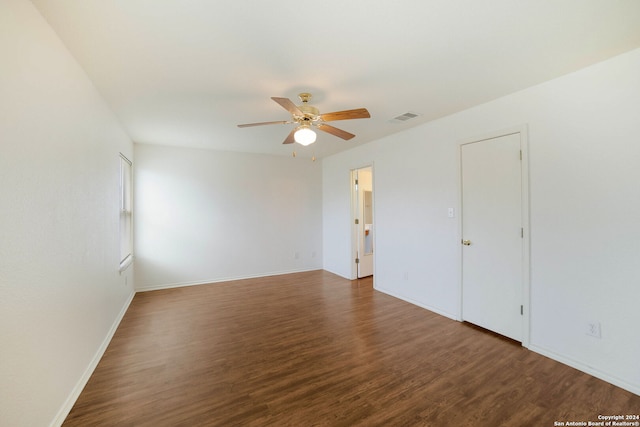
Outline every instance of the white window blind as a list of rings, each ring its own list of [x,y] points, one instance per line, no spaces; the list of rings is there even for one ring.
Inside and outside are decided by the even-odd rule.
[[[120,213],[119,225],[120,233],[120,269],[123,270],[132,262],[133,250],[132,204],[132,163],[124,155],[120,154],[120,205],[119,209]]]

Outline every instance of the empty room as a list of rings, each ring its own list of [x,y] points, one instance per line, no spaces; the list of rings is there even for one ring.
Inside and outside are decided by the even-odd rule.
[[[336,1],[309,3],[291,1],[0,0],[0,426],[504,426],[640,426],[640,3],[636,0]]]

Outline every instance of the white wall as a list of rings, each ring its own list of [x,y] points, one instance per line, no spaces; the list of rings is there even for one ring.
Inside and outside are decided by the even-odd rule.
[[[133,146],[86,76],[30,2],[23,0],[2,0],[0,7],[0,426],[43,426],[59,424],[86,380],[103,347],[133,293],[131,271],[119,275],[118,216],[118,158],[120,150],[131,157]]]
[[[459,170],[457,147],[462,140],[527,123],[529,132],[531,271],[531,349],[575,366],[640,395],[640,311],[637,306],[640,296],[640,146],[640,50],[635,50],[569,75],[323,160],[323,236],[325,269],[349,278],[351,271],[349,252],[349,170],[374,161],[376,234],[376,288],[457,319],[460,313],[460,237],[457,219],[447,219],[447,207],[459,207]],[[599,340],[586,335],[586,324],[593,321],[601,321],[603,338]]]
[[[322,194],[321,165],[308,159],[265,155],[164,147],[135,144],[135,239],[136,287],[140,290],[211,282],[239,278],[260,276],[322,268]]]

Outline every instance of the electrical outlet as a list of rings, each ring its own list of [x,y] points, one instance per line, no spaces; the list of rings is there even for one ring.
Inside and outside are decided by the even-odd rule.
[[[586,334],[593,337],[600,339],[601,337],[601,326],[600,322],[590,322],[588,323],[587,324],[587,330]]]

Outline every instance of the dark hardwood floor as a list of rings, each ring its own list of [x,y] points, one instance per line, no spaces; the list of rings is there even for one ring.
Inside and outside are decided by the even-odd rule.
[[[323,270],[289,275],[172,289],[137,294],[104,356],[66,420],[64,426],[510,426],[554,426],[555,421],[598,421],[598,415],[640,414],[640,397],[525,349],[517,343],[468,324],[457,322],[373,290],[371,279],[348,281]]]

